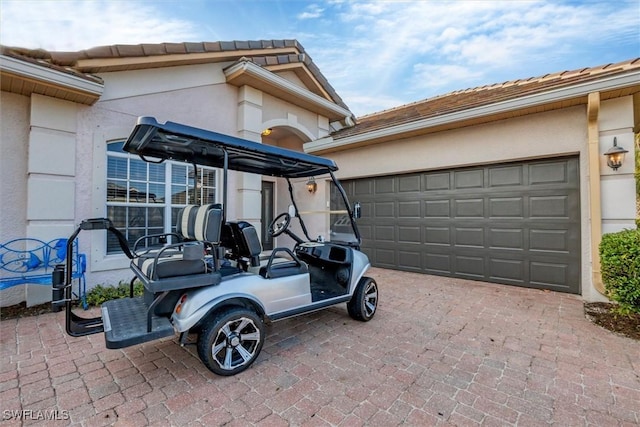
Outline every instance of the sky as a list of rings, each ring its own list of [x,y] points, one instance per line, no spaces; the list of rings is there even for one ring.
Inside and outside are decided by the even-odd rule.
[[[0,44],[57,51],[76,51],[104,45],[153,43],[277,39],[297,39],[353,113],[357,117],[458,90],[629,60],[640,56],[640,0],[577,1],[573,0],[415,0],[411,1],[335,0],[319,1],[279,0],[0,0]]]

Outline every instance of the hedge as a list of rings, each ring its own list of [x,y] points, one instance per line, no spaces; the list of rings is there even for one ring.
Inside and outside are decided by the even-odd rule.
[[[86,296],[87,304],[91,306],[99,306],[103,303],[110,300],[129,297],[130,293],[130,284],[126,282],[120,282],[117,286],[103,285],[98,284],[89,291]],[[137,281],[134,284],[134,296],[139,296],[143,294],[143,286],[141,282]]]
[[[640,230],[624,230],[620,232],[603,235],[599,248],[601,263],[602,278],[607,295],[611,300],[618,303],[617,311],[621,314],[640,313]]]

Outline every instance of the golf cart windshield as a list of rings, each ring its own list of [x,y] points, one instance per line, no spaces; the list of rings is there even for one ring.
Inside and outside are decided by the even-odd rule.
[[[161,124],[151,117],[140,117],[133,131],[124,145],[123,150],[135,154],[147,162],[179,161],[222,169],[224,174],[223,197],[223,208],[227,206],[227,170],[252,173],[286,180],[291,200],[286,203],[293,205],[292,231],[303,240],[331,240],[359,247],[360,238],[355,222],[355,218],[344,191],[333,173],[339,169],[333,160],[299,152],[171,122]],[[279,204],[276,209],[283,211]]]

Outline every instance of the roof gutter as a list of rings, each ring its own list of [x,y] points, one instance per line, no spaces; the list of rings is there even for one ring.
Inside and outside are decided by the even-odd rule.
[[[334,140],[331,136],[312,141],[304,144],[305,151],[310,153],[339,148],[347,148],[352,145],[374,140],[387,138],[426,129],[433,127],[496,114],[533,107],[572,98],[585,97],[594,92],[602,92],[640,84],[640,70],[601,79],[593,82],[583,83],[504,101],[437,116],[389,127],[373,130],[368,132]]]
[[[78,92],[78,91],[98,98],[102,95],[104,88],[103,84],[85,79],[43,66],[23,61],[4,55],[0,55],[0,71],[12,74],[29,80],[36,81]]]
[[[266,69],[247,60],[242,60],[224,69],[225,76],[228,83],[239,85],[252,83],[250,81],[257,81],[266,86],[269,91],[290,101],[296,104],[320,113],[332,119],[338,119],[344,122],[344,126],[353,126],[354,122],[352,112],[306,89],[296,85],[289,81]]]

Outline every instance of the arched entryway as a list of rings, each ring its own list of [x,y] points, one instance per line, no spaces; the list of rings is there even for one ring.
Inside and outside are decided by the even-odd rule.
[[[268,232],[268,226],[277,214],[286,211],[290,200],[287,185],[285,180],[273,177],[263,176],[261,186],[261,241],[264,250],[271,250],[275,247],[275,243]],[[262,143],[265,144],[302,152],[304,143],[311,140],[304,132],[290,126],[275,126],[268,128],[262,134]]]

